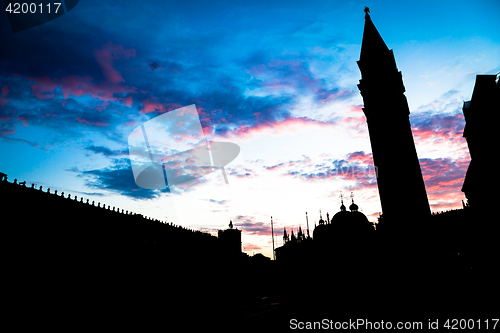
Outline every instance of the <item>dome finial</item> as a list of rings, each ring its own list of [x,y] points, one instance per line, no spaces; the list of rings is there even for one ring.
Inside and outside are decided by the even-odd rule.
[[[367,15],[370,13],[369,7],[365,6],[364,11]]]
[[[352,191],[350,196],[352,200],[351,206],[350,204],[349,209],[352,211],[356,211],[358,210],[358,206],[355,204],[353,199],[354,197],[353,193]]]
[[[345,205],[343,203],[343,195],[341,190],[340,192],[340,196],[339,196],[341,200],[341,204],[340,209],[341,211],[345,211],[346,209]]]

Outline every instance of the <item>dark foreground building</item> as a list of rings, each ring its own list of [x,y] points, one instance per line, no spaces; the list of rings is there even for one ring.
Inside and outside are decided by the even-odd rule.
[[[184,326],[189,331],[214,326],[213,317],[219,315],[218,327],[230,325],[250,313],[240,311],[258,289],[261,293],[267,290],[259,278],[263,266],[269,268],[269,263],[259,257],[253,258],[241,252],[241,231],[233,228],[221,232],[222,239],[208,234],[167,223],[79,197],[17,181],[9,182],[6,174],[0,173],[1,218],[4,253],[4,285],[9,291],[5,301],[12,313],[6,313],[21,326],[36,323],[36,327],[66,328],[93,327],[111,323],[114,328],[128,326],[140,318],[140,330],[146,330],[150,320],[161,320],[165,328]],[[244,288],[229,287],[228,278],[249,279],[254,283]],[[228,242],[225,236],[232,232],[240,234]]]
[[[495,129],[498,125],[499,106],[498,81],[494,75],[478,75],[471,102],[464,103],[466,126],[464,133],[470,148],[472,160],[462,189],[469,200],[462,209],[431,215],[408,117],[409,113],[401,74],[397,69],[392,51],[388,49],[367,13],[359,65],[362,75],[359,87],[365,103],[363,110],[367,120],[383,213],[375,230],[353,202],[348,212],[342,201],[339,212],[325,222],[321,219],[310,238],[299,232],[299,236],[284,234],[284,245],[276,249],[277,263],[296,298],[300,298],[301,310],[318,319],[330,316],[347,319],[364,315],[368,317],[387,318],[430,318],[464,318],[496,316],[497,309],[488,305],[487,299],[498,296],[497,273],[500,269],[500,248],[498,237],[500,230],[494,206],[495,196],[486,191],[489,187],[498,188],[498,179],[488,171],[492,144],[498,141]],[[296,286],[311,286],[303,289]]]
[[[496,188],[500,185],[499,178],[492,174],[494,162],[491,149],[498,146],[500,142],[497,128],[500,123],[500,87],[497,80],[499,75],[476,75],[476,81],[471,100],[463,103],[463,112],[466,123],[463,134],[467,141],[470,153],[471,161],[463,185],[462,190],[467,198],[470,205],[474,206],[483,205],[486,201],[489,204],[494,204],[496,196],[485,195],[489,192],[494,192]]]
[[[285,245],[276,250],[276,263],[258,255],[250,258],[241,253],[241,233],[230,226],[217,237],[185,229],[74,197],[7,181],[4,174],[0,180],[2,231],[4,242],[4,288],[6,292],[7,317],[12,319],[16,327],[77,329],[81,327],[118,329],[124,327],[142,332],[158,328],[185,331],[204,331],[215,328],[239,332],[284,331],[290,328],[291,321],[321,322],[325,319],[340,322],[361,319],[379,322],[421,321],[423,329],[438,318],[441,326],[448,319],[474,319],[475,328],[492,327],[498,315],[499,226],[494,208],[494,196],[483,201],[480,192],[491,178],[475,167],[487,162],[488,140],[495,143],[495,108],[498,104],[498,82],[493,86],[491,77],[478,77],[471,102],[463,106],[468,129],[464,133],[470,147],[472,160],[463,189],[470,202],[461,209],[431,216],[408,120],[408,110],[401,77],[393,57],[373,25],[367,14],[359,64],[363,77],[359,87],[363,95],[383,212],[376,230],[352,201],[348,212],[342,201],[339,212],[316,227],[312,237],[300,229],[297,235],[284,233]],[[404,163],[393,170],[390,162],[393,155]]]

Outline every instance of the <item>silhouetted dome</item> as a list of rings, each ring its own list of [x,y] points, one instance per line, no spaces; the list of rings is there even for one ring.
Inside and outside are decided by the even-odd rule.
[[[340,211],[331,217],[330,224],[324,224],[321,218],[320,223],[313,231],[313,239],[320,242],[330,243],[330,242],[334,243],[341,242],[346,237],[350,239],[374,230],[372,223],[368,221],[367,217],[363,213],[358,211],[358,207],[353,201],[349,208],[352,211],[347,211],[342,201],[340,208]]]
[[[362,212],[356,211],[352,211],[350,214],[350,224],[351,222],[353,228],[357,231],[359,230],[361,232],[368,231],[366,232],[374,231],[373,225]]]
[[[328,233],[329,225],[322,224],[318,224],[320,225],[316,226],[313,232],[313,239],[320,242],[326,240],[328,237]]]
[[[353,235],[359,232],[363,233],[367,231],[374,230],[372,223],[368,221],[367,217],[363,213],[358,211],[358,206],[354,203],[350,205],[351,212],[343,210],[336,213],[331,219],[332,233],[340,237],[349,235]]]
[[[337,225],[346,223],[348,221],[350,214],[350,212],[346,211],[344,205],[344,210],[342,210],[338,212],[333,216],[331,220],[331,224],[335,226]]]

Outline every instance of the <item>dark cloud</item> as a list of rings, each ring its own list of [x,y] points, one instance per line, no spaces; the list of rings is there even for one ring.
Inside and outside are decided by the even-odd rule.
[[[440,139],[444,138],[453,140],[457,139],[461,139],[465,125],[465,121],[462,111],[462,101],[459,97],[459,91],[452,89],[430,103],[419,107],[416,111],[411,113],[410,120],[413,134],[418,139]]]
[[[112,150],[106,147],[102,146],[97,146],[91,145],[86,147],[83,149],[91,151],[97,154],[101,154],[106,157],[113,157],[125,155],[128,155],[128,149],[122,150]]]
[[[338,179],[352,181],[353,183],[351,187],[354,189],[368,188],[377,186],[375,170],[372,166],[363,166],[355,164],[348,164],[344,165],[323,165],[318,167],[312,171],[288,171],[286,175],[308,181],[312,181],[334,179]]]
[[[90,188],[95,189],[99,189],[117,193],[134,199],[150,199],[158,197],[162,192],[164,193],[169,192],[168,188],[165,190],[150,190],[141,188],[136,185],[131,167],[129,162],[120,161],[112,166],[107,168],[83,171],[79,175],[85,178],[85,185]]]
[[[6,95],[8,102],[0,110],[0,136],[7,138],[16,138],[16,128],[20,126],[26,127],[35,126],[41,129],[45,129],[36,140],[45,143],[40,146],[66,143],[75,138],[81,138],[90,131],[103,134],[109,136],[117,132],[116,128],[129,121],[133,115],[125,113],[129,109],[118,101],[105,101],[95,98],[82,98],[78,96],[69,95],[65,98],[65,89],[69,89],[69,84],[78,87],[77,77],[55,82],[49,79],[32,80],[17,78],[6,78],[2,81],[9,91]],[[99,90],[92,87],[91,81],[82,81],[82,88],[94,89],[92,93],[99,94]]]
[[[428,158],[419,159],[425,184],[429,191],[437,196],[446,193],[454,191],[460,193],[463,182],[470,160],[471,159],[464,159],[438,158],[434,159]]]
[[[124,125],[134,126],[163,112],[196,103],[205,132],[224,136],[237,129],[271,126],[277,122],[294,119],[286,107],[294,103],[296,93],[284,93],[279,96],[248,96],[245,89],[259,87],[272,88],[274,84],[291,87],[298,93],[311,93],[317,101],[328,101],[333,97],[339,99],[349,98],[352,93],[328,86],[321,80],[315,78],[305,61],[296,59],[305,55],[282,55],[278,58],[270,56],[268,52],[257,50],[250,54],[243,53],[235,63],[241,66],[229,70],[221,68],[210,54],[216,51],[213,43],[200,43],[202,39],[213,40],[216,44],[222,33],[194,35],[185,31],[179,32],[179,26],[167,21],[171,13],[163,6],[146,5],[138,12],[131,6],[120,6],[119,11],[112,3],[105,3],[98,12],[92,12],[92,6],[81,4],[70,14],[19,35],[9,34],[1,35],[0,42],[9,46],[0,58],[0,69],[4,76],[0,85],[7,79],[9,96],[2,96],[1,103],[7,103],[2,113],[1,135],[14,135],[16,127],[25,124],[59,130],[46,135],[50,136],[63,135],[68,138],[76,138],[89,129],[113,140],[124,142],[126,133],[119,134],[117,128]],[[144,37],[146,29],[154,28],[161,33],[163,51],[155,50],[155,38]],[[151,71],[148,64],[154,59],[159,70]],[[261,68],[268,79],[255,75]],[[160,13],[164,14],[161,20],[154,20]],[[146,7],[153,11],[149,14],[144,13]],[[127,24],[123,25],[123,17],[127,17]],[[100,31],[94,35],[88,31]],[[89,29],[78,29],[82,25]],[[139,34],[144,38],[133,37]]]
[[[303,159],[279,163],[271,166],[263,166],[267,171],[277,171],[284,175],[308,181],[312,181],[334,179],[348,180],[353,182],[353,188],[362,188],[375,187],[377,184],[375,170],[372,163],[372,154],[361,151],[357,151],[352,153],[347,154],[345,159],[340,159],[334,160],[326,158],[319,163],[313,163],[309,157],[305,156]]]
[[[223,205],[227,203],[229,201],[227,200],[219,200],[211,199],[207,199],[209,202],[218,204]]]
[[[465,122],[462,112],[454,114],[433,114],[425,113],[411,117],[412,131],[415,136],[424,138],[437,137],[447,138],[451,137],[460,139],[462,135],[465,124]]]
[[[255,235],[271,236],[272,232],[271,231],[270,223],[256,222],[254,217],[238,215],[233,221],[235,227],[242,230],[245,233]]]

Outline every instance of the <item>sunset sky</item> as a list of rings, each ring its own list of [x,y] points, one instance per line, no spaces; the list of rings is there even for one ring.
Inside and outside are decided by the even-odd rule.
[[[9,181],[18,180],[74,195],[194,229],[213,233],[227,226],[230,219],[242,232],[243,250],[250,254],[259,252],[272,257],[270,218],[275,222],[277,245],[282,243],[282,230],[305,228],[307,211],[311,230],[321,211],[333,215],[340,209],[340,190],[348,197],[353,191],[355,201],[370,221],[375,221],[381,210],[362,99],[357,86],[361,75],[356,63],[359,59],[364,23],[364,7],[369,5],[372,20],[389,48],[393,49],[398,67],[402,73],[411,114],[410,120],[432,212],[459,208],[464,197],[461,188],[470,157],[463,131],[462,102],[471,98],[476,74],[497,74],[500,70],[500,41],[498,31],[499,1],[273,1],[83,1],[67,13],[48,23],[12,34],[6,12],[0,13],[0,172],[8,174]],[[127,138],[132,131],[146,121],[167,112],[192,104],[196,106],[206,138],[210,141],[236,143],[241,149],[239,156],[225,168],[229,185],[220,171],[170,190],[149,190],[140,188],[135,184],[128,156]],[[398,167],[397,142],[394,142],[394,168]],[[153,62],[159,65],[154,71],[148,65]]]

